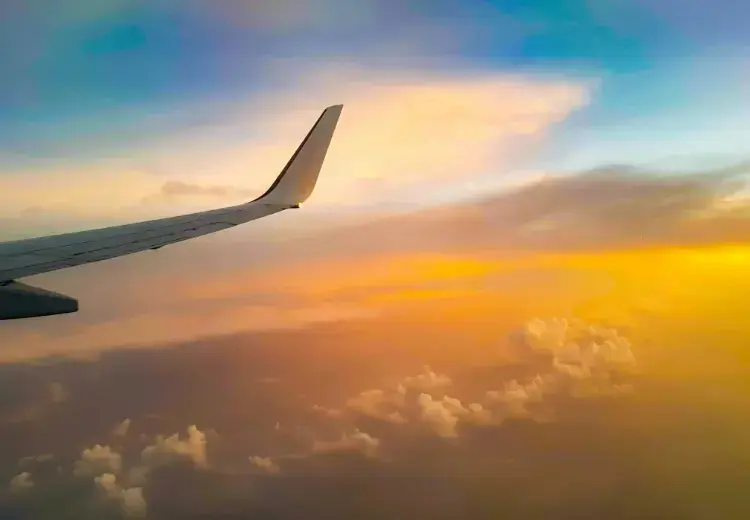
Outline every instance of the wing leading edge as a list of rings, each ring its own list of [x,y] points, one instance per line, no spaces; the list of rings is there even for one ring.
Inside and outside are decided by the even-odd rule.
[[[15,279],[104,260],[151,249],[157,249],[166,245],[190,239],[232,227],[288,209],[299,207],[313,192],[343,106],[335,105],[325,109],[272,185],[264,194],[252,201],[239,205],[173,217],[86,231],[0,243],[0,289]]]

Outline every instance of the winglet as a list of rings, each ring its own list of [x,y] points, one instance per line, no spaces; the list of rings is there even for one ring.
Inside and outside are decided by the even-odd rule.
[[[335,129],[342,110],[343,105],[334,105],[325,109],[269,189],[262,195],[252,202],[261,201],[265,203],[290,207],[297,207],[310,197],[314,189]]]

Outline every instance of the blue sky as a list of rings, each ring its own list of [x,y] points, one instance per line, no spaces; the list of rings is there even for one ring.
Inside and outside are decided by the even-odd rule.
[[[289,90],[302,83],[307,71],[327,70],[336,64],[372,73],[342,80],[370,82],[378,70],[387,79],[404,71],[453,77],[493,74],[589,83],[588,100],[545,127],[543,140],[533,145],[533,151],[501,167],[506,170],[571,170],[613,163],[652,163],[675,157],[715,156],[730,161],[744,158],[748,133],[745,123],[750,112],[750,53],[750,35],[742,29],[741,20],[750,18],[750,5],[739,1],[612,0],[498,1],[397,0],[348,2],[333,0],[172,1],[68,0],[53,3],[10,1],[0,22],[0,63],[5,81],[0,82],[0,178],[24,176],[37,180],[62,166],[90,170],[118,160],[172,153],[165,143],[209,129],[218,144],[256,138],[264,131],[259,125],[228,123],[225,118],[252,97],[256,108],[271,93]],[[490,162],[472,173],[487,175],[501,168]],[[159,168],[139,159],[139,168],[158,175]],[[305,109],[317,110],[312,97]],[[292,96],[303,100],[304,90]]]

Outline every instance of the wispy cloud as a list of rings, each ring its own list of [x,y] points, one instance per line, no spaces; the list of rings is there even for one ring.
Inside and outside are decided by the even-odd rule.
[[[143,203],[173,202],[180,199],[188,198],[206,198],[219,201],[245,198],[257,196],[257,192],[253,190],[244,189],[228,186],[204,185],[194,184],[176,180],[172,180],[164,182],[158,193],[144,197]]]
[[[0,177],[4,193],[14,193],[2,210],[8,216],[32,206],[59,212],[74,212],[81,218],[143,216],[145,209],[138,204],[146,196],[173,202],[173,212],[181,208],[175,198],[189,195],[244,196],[263,191],[281,169],[322,107],[340,102],[346,105],[315,196],[315,205],[377,203],[407,187],[433,186],[446,180],[467,179],[490,168],[501,170],[509,157],[520,155],[524,146],[543,140],[550,127],[587,102],[591,87],[586,82],[483,71],[431,72],[429,67],[410,71],[397,68],[364,69],[345,62],[337,64],[322,63],[288,77],[285,88],[213,108],[214,123],[155,140],[145,148],[128,150],[128,160],[95,161],[69,168]],[[41,184],[33,180],[42,176],[48,181]],[[424,200],[425,190],[415,201]]]

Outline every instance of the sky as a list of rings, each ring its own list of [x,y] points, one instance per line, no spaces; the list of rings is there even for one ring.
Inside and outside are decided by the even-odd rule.
[[[679,8],[669,1],[461,2],[358,2],[350,6],[334,0],[196,2],[64,1],[52,7],[43,2],[11,2],[4,11],[1,62],[4,79],[0,94],[0,178],[3,187],[2,216],[16,223],[25,218],[58,229],[179,211],[218,202],[187,189],[179,195],[167,188],[177,182],[207,188],[226,187],[227,199],[243,200],[268,185],[324,105],[343,102],[347,108],[315,201],[317,207],[408,206],[464,198],[549,173],[586,169],[608,164],[658,165],[665,170],[729,163],[745,158],[749,38],[738,24],[747,8],[739,1],[718,10],[713,2],[698,0]]]
[[[80,312],[0,325],[0,483],[0,515],[4,518],[209,518],[339,518],[742,519],[750,514],[746,491],[750,472],[747,297],[750,281],[749,141],[750,83],[750,4],[738,1],[614,0],[500,1],[178,0],[6,0],[0,17],[0,240],[83,229],[235,204],[264,192],[325,106],[345,104],[315,193],[301,209],[158,250],[31,277],[26,282],[79,298]]]

